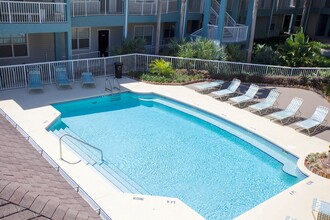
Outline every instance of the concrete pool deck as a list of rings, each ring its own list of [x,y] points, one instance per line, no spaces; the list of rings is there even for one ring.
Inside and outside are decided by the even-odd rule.
[[[81,88],[80,83],[75,83],[72,89],[57,89],[55,85],[47,85],[43,92],[34,92],[28,93],[27,89],[6,90],[0,92],[0,107],[42,147],[88,194],[114,219],[203,219],[200,216],[178,199],[126,194],[121,193],[111,187],[111,184],[93,170],[90,165],[82,163],[71,165],[59,160],[59,144],[57,139],[44,129],[59,116],[59,112],[48,105],[51,103],[109,94],[104,92],[104,78],[96,78],[96,88]],[[185,86],[166,86],[152,85],[125,78],[120,79],[122,88],[135,92],[146,93],[153,92],[199,108],[219,116],[243,127],[259,135],[280,146],[285,150],[300,158],[304,157],[311,152],[323,152],[328,150],[330,136],[329,129],[311,137],[296,131],[290,126],[282,126],[268,119],[249,112],[245,109],[241,109],[232,106],[226,102],[219,101],[207,95],[200,94]],[[311,208],[313,198],[329,201],[330,195],[330,180],[311,174],[303,165],[303,158],[297,164],[309,177],[240,216],[236,219],[284,219],[288,215],[297,219],[313,219]],[[304,98],[305,102],[302,107],[302,117],[309,117],[315,109],[316,105],[322,105],[330,107],[329,103],[313,92],[303,90],[284,88],[278,88],[283,92],[279,101],[279,108],[285,108],[293,96],[298,96]],[[77,161],[78,157],[68,149],[64,149],[64,156],[66,160]]]

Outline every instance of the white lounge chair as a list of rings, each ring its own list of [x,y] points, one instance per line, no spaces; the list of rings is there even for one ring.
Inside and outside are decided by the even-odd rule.
[[[301,106],[303,102],[303,99],[296,97],[292,99],[290,103],[285,110],[273,113],[269,115],[272,119],[272,120],[276,120],[280,121],[282,125],[285,123],[289,122],[291,119],[295,119],[300,113],[299,109]]]
[[[230,98],[229,99],[230,102],[234,105],[239,105],[237,106],[241,107],[246,105],[255,99],[256,96],[258,99],[258,96],[256,95],[259,89],[259,86],[255,84],[251,84],[245,94],[238,96]]]
[[[83,72],[81,75],[81,85],[84,86],[95,86],[95,81],[91,72]]]
[[[193,88],[198,92],[203,93],[205,93],[203,94],[208,93],[216,89],[221,88],[222,84],[223,86],[224,81],[222,80],[215,80],[217,81],[208,82],[204,82],[204,83],[193,86]]]
[[[330,218],[330,203],[314,198],[312,204],[312,213],[315,220],[329,220]]]
[[[30,72],[29,70],[28,84],[28,88],[29,92],[32,90],[43,90],[43,86],[41,78],[40,70],[31,70]]]
[[[274,108],[278,106],[277,100],[280,94],[281,93],[277,90],[275,89],[272,89],[269,93],[265,100],[262,101],[262,102],[252,105],[249,106],[252,112],[255,111],[257,111],[260,115],[268,113],[268,112],[273,110]]]
[[[236,93],[236,91],[240,85],[241,81],[237,79],[233,79],[231,83],[227,89],[224,89],[216,91],[210,93],[213,97],[222,100],[223,98],[225,99],[231,96]]]
[[[315,111],[311,117],[305,120],[297,122],[294,124],[299,128],[296,128],[302,131],[303,130],[307,130],[308,134],[311,135],[326,126],[327,122],[326,119],[325,119],[329,112],[329,110],[327,107],[321,106],[317,106],[316,110]]]

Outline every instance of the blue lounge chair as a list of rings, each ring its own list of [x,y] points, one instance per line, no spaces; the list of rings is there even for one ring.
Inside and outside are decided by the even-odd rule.
[[[256,96],[258,99],[257,95],[256,95],[259,89],[259,86],[255,84],[251,84],[245,94],[238,96],[230,98],[229,101],[234,105],[238,105],[240,107],[245,106],[249,103],[253,101],[255,98]]]
[[[289,122],[292,118],[294,120],[296,117],[300,115],[300,113],[299,109],[301,106],[303,102],[303,99],[295,97],[295,98],[292,99],[290,103],[285,110],[284,110],[270,114],[269,116],[275,121],[276,120],[280,121],[282,125],[285,123]]]
[[[260,115],[265,114],[271,111],[276,107],[278,106],[277,100],[280,95],[280,93],[278,90],[274,89],[272,89],[264,101],[261,102],[253,105],[250,105],[249,107],[253,113],[253,111],[257,111]]]
[[[81,75],[81,85],[84,86],[95,86],[95,81],[91,72],[83,72]]]
[[[307,130],[308,134],[311,135],[323,128],[326,127],[327,122],[326,119],[325,119],[329,112],[329,109],[325,107],[321,106],[317,106],[316,110],[315,111],[311,117],[305,120],[297,122],[297,123],[294,124],[299,128],[296,128],[302,131],[303,130]]]
[[[55,69],[56,83],[58,87],[68,87],[72,88],[71,86],[71,82],[68,78],[67,72],[65,67],[58,67],[56,68]]]
[[[231,96],[236,93],[236,91],[238,88],[241,82],[241,81],[237,79],[233,79],[231,83],[227,89],[220,90],[216,91],[210,93],[213,97],[221,100],[225,99]]]
[[[217,81],[208,82],[204,82],[204,83],[193,86],[193,88],[198,92],[203,93],[205,93],[203,94],[208,93],[216,89],[222,88],[220,87],[223,85],[224,81],[222,80],[215,80]]]
[[[30,72],[29,70],[28,84],[28,88],[29,92],[32,90],[43,90],[43,86],[41,78],[41,75],[39,70],[31,70]]]
[[[312,204],[312,213],[315,220],[326,220],[330,219],[330,203],[314,198]]]

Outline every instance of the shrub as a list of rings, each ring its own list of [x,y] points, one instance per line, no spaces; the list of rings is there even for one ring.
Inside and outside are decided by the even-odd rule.
[[[145,53],[145,49],[144,44],[145,46],[145,40],[141,38],[136,38],[138,39],[127,39],[123,41],[122,46],[115,49],[111,51],[112,54],[117,55],[135,53]]]
[[[198,39],[188,42],[183,42],[185,43],[179,45],[179,47],[178,56],[188,58],[195,58],[213,60],[226,60],[226,53],[224,47],[219,46],[214,43],[213,41],[206,39]]]
[[[235,44],[228,44],[225,49],[227,56],[227,60],[233,62],[246,62],[246,51],[241,48],[241,45]]]
[[[161,76],[167,77],[171,77],[175,72],[173,68],[172,69],[172,64],[169,62],[167,62],[162,59],[158,60],[157,58],[157,60],[153,60],[149,65],[149,69],[150,73]]]
[[[278,65],[279,63],[279,54],[278,52],[273,50],[271,46],[268,46],[264,44],[257,44],[254,46],[253,57],[253,63],[263,64],[274,65]]]

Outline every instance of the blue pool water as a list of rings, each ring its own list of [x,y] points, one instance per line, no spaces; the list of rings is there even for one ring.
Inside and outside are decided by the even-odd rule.
[[[241,128],[214,116],[162,97],[154,95],[140,95],[132,93],[122,93],[119,100],[115,100],[110,96],[101,97],[57,104],[52,105],[62,113],[61,119],[51,127],[49,131],[68,130],[92,145],[102,149],[108,165],[113,167],[118,174],[129,177],[129,181],[134,182],[147,192],[153,195],[176,197],[180,199],[207,219],[231,219],[241,214],[296,183],[304,178],[296,168],[296,158],[284,152],[272,144]],[[291,175],[282,171],[282,165]],[[260,149],[272,155],[271,157]],[[99,169],[103,166],[100,162]]]

